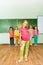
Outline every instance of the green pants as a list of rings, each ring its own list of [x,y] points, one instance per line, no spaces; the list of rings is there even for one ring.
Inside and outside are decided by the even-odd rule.
[[[38,36],[36,35],[34,35],[34,44],[37,44],[38,38]]]
[[[28,57],[29,47],[29,41],[21,41],[22,45],[20,48],[20,58],[21,62],[23,60],[24,50],[25,52],[25,57]]]

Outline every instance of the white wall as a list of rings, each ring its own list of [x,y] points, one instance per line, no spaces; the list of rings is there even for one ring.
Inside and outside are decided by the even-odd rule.
[[[39,33],[43,33],[43,16],[38,16],[38,25]]]
[[[37,18],[37,16],[42,15],[43,15],[43,0],[0,0],[0,19],[6,18],[4,19],[9,18],[7,19],[12,18]]]
[[[0,33],[0,44],[9,44],[10,43],[9,34],[10,33]]]

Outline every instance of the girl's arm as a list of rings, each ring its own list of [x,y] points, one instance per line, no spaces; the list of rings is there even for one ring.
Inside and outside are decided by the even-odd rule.
[[[20,34],[20,42],[21,40],[21,32]]]
[[[9,33],[10,35],[10,31],[9,29]]]
[[[39,31],[38,29],[38,33],[39,35]]]
[[[22,46],[21,39],[21,32],[20,35],[20,46]]]
[[[33,31],[33,37],[34,35],[34,29]]]
[[[28,32],[30,36],[29,28],[28,31]]]
[[[15,29],[14,33],[15,39],[16,37],[16,31]]]

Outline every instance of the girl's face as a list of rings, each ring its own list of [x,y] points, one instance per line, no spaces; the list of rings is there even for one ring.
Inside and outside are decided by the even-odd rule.
[[[34,28],[37,29],[37,27]]]
[[[28,23],[26,19],[23,23],[23,27],[27,27],[28,25]]]
[[[16,27],[16,30],[18,30],[18,27]]]
[[[30,24],[30,29],[32,29],[32,26]]]
[[[9,29],[12,30],[12,28]]]

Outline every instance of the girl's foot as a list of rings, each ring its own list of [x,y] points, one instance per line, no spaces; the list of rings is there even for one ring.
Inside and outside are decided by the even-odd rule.
[[[36,44],[33,46],[38,46]]]
[[[26,63],[28,60],[27,56],[25,59]]]
[[[14,45],[17,46],[18,46],[18,44]]]
[[[27,63],[28,59],[25,55],[25,60]]]
[[[29,44],[32,46],[32,43]]]
[[[20,63],[21,61],[22,60],[17,60],[16,63]]]

